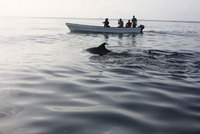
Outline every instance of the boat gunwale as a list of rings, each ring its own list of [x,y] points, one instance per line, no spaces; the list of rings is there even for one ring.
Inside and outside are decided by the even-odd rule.
[[[108,29],[106,28],[110,28],[114,29],[112,28],[120,30],[121,29],[142,29],[139,27],[135,27],[137,28],[129,27],[131,28],[127,27],[121,27],[123,28],[115,27],[111,27],[97,26],[92,25],[80,24],[70,23],[66,23],[67,27],[68,25],[68,24],[72,26],[76,26],[85,27],[92,27],[96,28],[94,27],[99,28],[103,28]]]

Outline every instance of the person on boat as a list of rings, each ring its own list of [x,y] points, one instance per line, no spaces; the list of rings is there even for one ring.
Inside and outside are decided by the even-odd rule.
[[[135,16],[133,16],[132,21],[132,26],[134,29],[137,25],[137,18],[136,20]]]
[[[124,23],[121,18],[118,20],[118,26],[119,24],[118,28],[123,28],[123,25]]]
[[[131,28],[131,23],[129,19],[128,22],[126,24],[126,28]]]
[[[108,18],[106,18],[104,22],[102,23],[104,23],[104,27],[110,27],[109,24]]]

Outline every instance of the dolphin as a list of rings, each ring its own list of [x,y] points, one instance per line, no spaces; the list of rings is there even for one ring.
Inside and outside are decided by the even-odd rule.
[[[107,43],[102,43],[100,46],[86,49],[86,51],[87,51],[93,54],[97,54],[101,56],[105,55],[111,52],[111,51],[105,48],[105,45],[107,45]]]

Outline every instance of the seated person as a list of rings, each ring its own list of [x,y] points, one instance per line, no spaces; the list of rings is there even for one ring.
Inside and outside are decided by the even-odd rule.
[[[118,26],[119,24],[118,28],[122,28],[123,26],[123,22],[121,18],[118,20]]]
[[[131,28],[131,23],[129,19],[128,22],[126,24],[126,28]]]
[[[106,18],[104,22],[102,23],[104,23],[104,27],[110,27],[109,24],[108,18]]]

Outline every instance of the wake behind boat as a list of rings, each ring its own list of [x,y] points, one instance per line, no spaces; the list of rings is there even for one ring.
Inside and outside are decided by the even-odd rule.
[[[129,34],[142,33],[143,29],[144,29],[144,25],[140,25],[139,27],[134,28],[130,28],[122,27],[124,28],[110,27],[97,26],[89,25],[78,24],[70,23],[66,23],[66,24],[72,33],[73,32],[84,32],[99,33],[108,33],[123,34]]]

